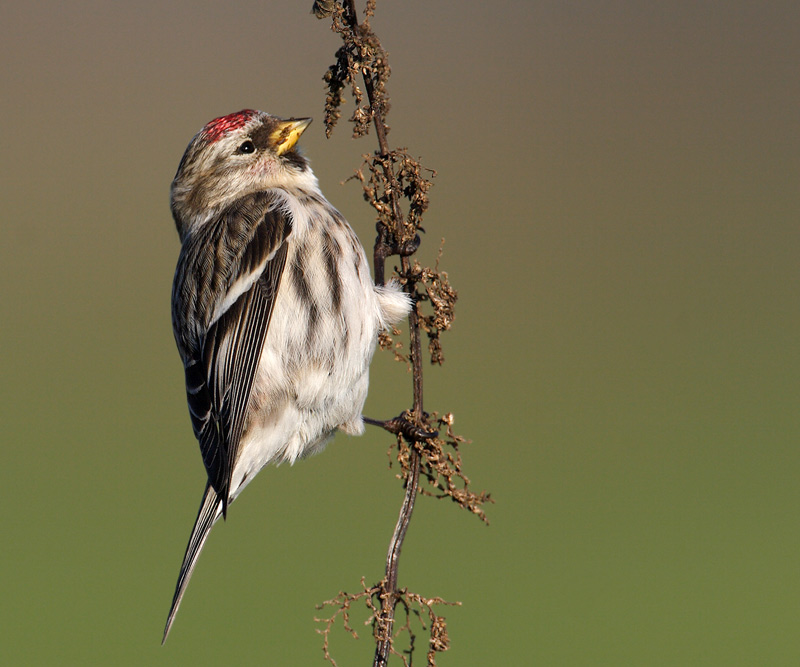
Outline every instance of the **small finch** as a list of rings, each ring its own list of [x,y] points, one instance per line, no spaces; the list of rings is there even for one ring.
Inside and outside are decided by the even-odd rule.
[[[259,471],[269,463],[291,462],[320,451],[339,429],[354,436],[365,430],[361,413],[368,391],[368,369],[380,330],[397,322],[410,312],[410,299],[395,283],[377,287],[371,279],[366,253],[346,219],[321,195],[315,175],[295,145],[311,119],[282,120],[261,111],[244,110],[211,121],[189,142],[171,187],[171,209],[182,244],[173,285],[172,314],[174,333],[184,367],[189,413],[209,479],[183,561],[164,635],[166,640],[199,555],[213,525]]]

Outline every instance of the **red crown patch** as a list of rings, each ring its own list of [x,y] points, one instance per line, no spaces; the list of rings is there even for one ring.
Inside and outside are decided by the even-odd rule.
[[[259,112],[251,109],[246,109],[217,118],[207,123],[204,127],[202,132],[205,139],[211,143],[215,142],[228,132],[237,129],[245,124],[254,116]]]

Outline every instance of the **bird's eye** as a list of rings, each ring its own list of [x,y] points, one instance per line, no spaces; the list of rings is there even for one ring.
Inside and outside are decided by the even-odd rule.
[[[254,144],[251,140],[246,140],[238,147],[237,152],[241,154],[250,154],[255,152],[256,148]]]

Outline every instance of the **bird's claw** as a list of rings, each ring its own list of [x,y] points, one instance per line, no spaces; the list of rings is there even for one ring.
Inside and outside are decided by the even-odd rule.
[[[375,246],[375,254],[383,260],[391,256],[396,255],[403,257],[407,257],[414,254],[422,243],[420,237],[417,233],[413,239],[399,244],[384,224],[379,222],[377,226],[378,235]]]
[[[423,442],[438,437],[438,431],[429,431],[415,424],[404,413],[399,416],[388,420],[376,420],[364,417],[363,422],[373,425],[378,426],[396,435],[402,435],[408,442]]]

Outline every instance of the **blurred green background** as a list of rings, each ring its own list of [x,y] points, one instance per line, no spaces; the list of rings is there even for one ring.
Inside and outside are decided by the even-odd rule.
[[[456,413],[456,431],[474,440],[464,449],[465,467],[476,488],[493,492],[489,528],[449,503],[422,498],[402,556],[401,583],[420,593],[464,602],[446,611],[452,644],[439,665],[800,665],[800,501],[798,305],[800,234],[800,11],[796,2],[382,2],[373,23],[391,57],[392,139],[438,171],[422,254],[431,263],[442,236],[447,238],[442,264],[461,293],[455,329],[444,338],[447,364],[426,374],[426,408]],[[323,77],[338,39],[309,13],[310,2],[34,2],[5,2],[0,10],[2,270],[2,522],[0,630],[3,664],[324,664],[313,620],[315,603],[379,578],[402,493],[385,456],[388,439],[373,430],[361,439],[340,436],[323,454],[295,466],[266,469],[212,534],[166,647],[158,645],[178,570],[203,487],[204,471],[186,411],[182,373],[171,332],[168,297],[179,244],[168,210],[168,186],[189,138],[210,118],[246,107],[318,119],[301,140],[326,193],[371,245],[374,220],[355,183],[341,185],[375,144],[372,136],[354,143],[344,122],[331,141],[323,138]],[[405,370],[378,355],[367,414],[390,417],[411,402]],[[373,648],[366,628],[356,643],[339,630],[332,645],[341,665],[369,665]]]

